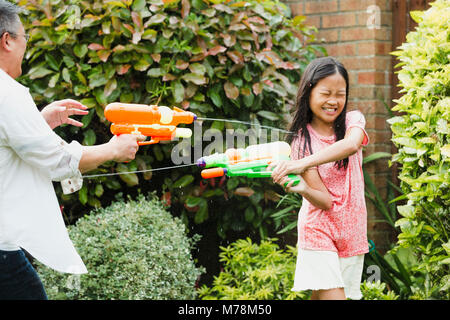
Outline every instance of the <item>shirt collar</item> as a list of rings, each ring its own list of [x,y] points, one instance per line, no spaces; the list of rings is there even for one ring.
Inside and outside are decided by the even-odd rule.
[[[0,79],[3,80],[7,81],[16,85],[17,85],[26,90],[28,90],[30,89],[24,86],[16,80],[13,78],[6,72],[2,69],[0,67]]]

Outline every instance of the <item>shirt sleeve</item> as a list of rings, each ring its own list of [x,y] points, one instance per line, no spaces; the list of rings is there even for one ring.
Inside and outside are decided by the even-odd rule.
[[[347,113],[346,118],[346,130],[348,130],[351,128],[356,127],[360,128],[363,132],[364,134],[364,138],[362,144],[364,146],[366,146],[369,142],[369,137],[366,131],[365,130],[366,121],[364,116],[360,111],[356,110],[357,111],[352,111]]]
[[[38,110],[28,90],[24,89],[21,95],[9,95],[1,103],[2,107],[0,111],[1,118],[0,129],[0,139],[7,145],[12,148],[21,159],[31,165],[40,169],[48,174],[49,178],[54,181],[62,181],[69,178],[73,178],[76,182],[72,192],[77,191],[76,186],[78,186],[81,175],[78,168],[82,153],[82,146],[77,142],[67,143],[52,131]]]

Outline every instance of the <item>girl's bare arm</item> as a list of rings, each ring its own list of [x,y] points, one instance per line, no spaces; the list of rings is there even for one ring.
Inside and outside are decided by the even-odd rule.
[[[306,199],[314,206],[323,210],[327,210],[331,209],[332,205],[332,198],[318,173],[317,169],[310,169],[301,174],[302,179],[299,184],[294,187],[291,186],[292,182],[289,183],[285,189],[288,192],[296,192],[303,196],[302,197]],[[287,177],[284,177],[279,183],[283,186],[288,181],[289,181]]]

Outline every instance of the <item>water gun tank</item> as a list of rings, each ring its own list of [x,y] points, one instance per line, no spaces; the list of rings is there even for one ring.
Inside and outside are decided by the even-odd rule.
[[[277,141],[275,142],[248,146],[245,150],[246,151],[246,155],[249,159],[253,159],[266,158],[273,157],[277,155],[284,156],[290,156],[291,150],[290,146],[287,142],[281,141]]]

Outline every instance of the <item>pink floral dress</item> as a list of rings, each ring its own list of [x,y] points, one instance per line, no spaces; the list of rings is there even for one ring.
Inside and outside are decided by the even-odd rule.
[[[298,223],[299,247],[303,249],[333,251],[338,253],[339,257],[348,257],[368,253],[367,228],[367,214],[364,191],[364,181],[362,169],[362,146],[356,153],[350,156],[347,169],[337,169],[334,162],[324,164],[317,167],[320,177],[327,188],[332,198],[332,208],[326,211],[315,207],[304,198],[299,213]],[[313,153],[334,143],[336,136],[320,136],[308,123],[307,127],[311,138],[311,146]],[[365,119],[362,113],[358,111],[352,111],[346,113],[346,128],[359,127],[364,131],[365,137],[362,145],[367,145],[369,141],[365,128]],[[295,160],[302,156],[304,138],[299,135],[291,144],[292,149],[291,158]],[[305,156],[310,155],[306,149]]]

